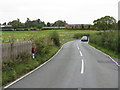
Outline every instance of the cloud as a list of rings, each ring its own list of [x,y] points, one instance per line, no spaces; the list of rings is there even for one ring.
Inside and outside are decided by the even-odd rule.
[[[117,20],[118,16],[117,11],[118,0],[115,1],[115,0],[80,0],[2,0],[1,3],[0,7],[1,9],[1,15],[0,22],[7,22],[15,19],[20,18],[20,20],[24,22],[28,16],[31,19],[35,19],[39,18],[47,22],[53,22],[60,19],[65,20],[69,23],[91,23],[96,19],[102,17],[106,15],[109,15],[115,17]]]
[[[118,20],[120,20],[120,2],[119,0],[118,7]]]

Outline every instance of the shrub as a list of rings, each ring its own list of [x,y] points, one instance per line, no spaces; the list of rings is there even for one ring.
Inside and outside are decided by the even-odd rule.
[[[73,38],[78,39],[82,38],[81,37],[81,34],[74,34]]]
[[[50,37],[54,44],[59,47],[60,45],[59,35],[58,32],[54,31],[55,32],[51,33]]]
[[[82,33],[77,33],[75,34],[74,34],[73,38],[77,39],[81,39],[82,36],[90,36],[90,34]]]
[[[120,49],[118,47],[120,44],[120,39],[119,41],[120,36],[118,35],[118,31],[109,31],[107,32],[102,32],[94,34],[93,33],[90,37],[90,42],[104,48],[106,48],[113,51],[117,53],[119,53]]]
[[[25,53],[22,53],[18,56],[17,56],[15,60],[12,59],[3,61],[2,64],[2,70],[4,71],[8,70],[12,70],[14,68],[15,64],[25,63],[32,58],[31,57],[29,54]]]

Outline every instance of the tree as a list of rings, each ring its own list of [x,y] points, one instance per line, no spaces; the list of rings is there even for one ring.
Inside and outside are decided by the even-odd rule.
[[[7,25],[5,21],[2,25]]]
[[[53,26],[62,27],[63,27],[67,24],[66,21],[59,20],[57,21],[53,24]]]
[[[116,20],[112,17],[108,16],[104,16],[106,17],[103,17],[99,19],[93,21],[95,29],[100,30],[109,30],[117,28],[116,27]]]
[[[28,28],[35,27],[40,28],[44,26],[45,26],[44,20],[43,23],[40,19],[34,20],[31,21],[28,17],[25,23],[25,26]]]
[[[49,21],[47,24],[47,27],[50,27],[51,25]]]
[[[25,27],[29,28],[29,26],[30,28],[32,24],[30,19],[28,17],[25,23]]]
[[[22,24],[19,19],[15,20],[14,20],[8,23],[8,25],[13,25],[11,26],[15,29],[18,28],[22,26]]]

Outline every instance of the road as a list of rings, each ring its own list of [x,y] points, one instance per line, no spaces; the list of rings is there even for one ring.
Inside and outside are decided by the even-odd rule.
[[[60,52],[49,62],[37,70],[33,73],[22,79],[16,83],[9,87],[10,88],[118,88],[118,66],[109,58],[103,54],[99,52],[95,49],[91,47],[88,43],[84,42],[79,41],[81,40],[75,40],[77,41],[72,41],[65,44],[64,45]]]

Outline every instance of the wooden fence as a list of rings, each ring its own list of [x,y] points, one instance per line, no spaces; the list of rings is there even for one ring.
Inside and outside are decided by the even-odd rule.
[[[22,42],[10,43],[2,43],[2,46],[1,44],[2,47],[0,47],[1,48],[2,48],[2,56],[2,60],[5,60],[16,57],[22,53],[26,53],[31,54],[32,42],[30,41],[26,41]]]

